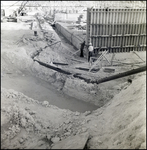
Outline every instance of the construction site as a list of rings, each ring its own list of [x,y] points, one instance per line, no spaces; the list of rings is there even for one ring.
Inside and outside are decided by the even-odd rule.
[[[1,149],[146,149],[146,1],[1,1]]]

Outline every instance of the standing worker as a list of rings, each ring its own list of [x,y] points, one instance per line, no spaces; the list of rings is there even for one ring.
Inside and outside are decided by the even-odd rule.
[[[88,58],[88,63],[90,61],[90,57],[92,57],[93,53],[93,48],[92,43],[89,43],[88,51],[89,49]]]
[[[37,36],[37,31],[36,30],[38,29],[38,25],[36,21],[35,21],[31,23],[31,29],[34,30],[34,36]]]
[[[80,53],[80,57],[84,57],[83,52],[85,45],[85,40],[82,44],[81,42]]]

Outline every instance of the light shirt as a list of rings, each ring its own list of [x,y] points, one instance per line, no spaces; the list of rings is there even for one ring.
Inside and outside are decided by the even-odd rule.
[[[36,21],[34,22],[32,22],[32,30],[37,30],[38,29],[38,25]]]
[[[89,52],[93,52],[93,46],[89,46],[89,49],[88,47]]]

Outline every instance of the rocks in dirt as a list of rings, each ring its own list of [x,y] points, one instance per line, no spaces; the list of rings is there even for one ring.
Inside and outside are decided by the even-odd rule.
[[[72,133],[70,132],[66,132],[65,134],[64,132],[64,136],[68,136]]]
[[[96,148],[103,149],[107,149],[108,147],[108,146],[104,144],[98,136],[94,136],[96,137],[92,137],[89,141],[87,145],[88,149],[98,149]]]
[[[19,124],[23,127],[25,127],[27,122],[26,123],[26,119],[25,118],[21,118],[21,124]]]
[[[69,124],[70,122],[71,121],[67,120],[63,122],[65,122],[65,124]]]
[[[49,134],[47,134],[46,137],[49,141],[51,139],[51,135]]]
[[[140,145],[139,149],[146,149],[146,142],[144,142]]]
[[[21,139],[20,137],[19,142],[21,145],[24,141],[24,139],[22,138]]]
[[[87,111],[83,113],[86,117],[87,116],[92,113],[91,112],[91,111]]]
[[[87,131],[88,129],[85,127],[84,126],[81,130],[81,133],[83,133]]]
[[[49,102],[47,101],[43,101],[42,104],[42,106],[44,106],[48,107],[49,106]]]
[[[87,133],[80,134],[75,136],[71,136],[61,141],[60,141],[53,146],[52,149],[83,149],[84,148],[89,136],[89,135],[88,131]]]
[[[60,141],[60,138],[56,136],[57,137],[54,137],[50,140],[54,143],[56,143]]]
[[[81,115],[79,114],[81,113],[76,111],[75,115],[77,116]]]
[[[92,95],[96,94],[96,91],[92,90],[94,91],[90,91],[90,94],[94,94]]]

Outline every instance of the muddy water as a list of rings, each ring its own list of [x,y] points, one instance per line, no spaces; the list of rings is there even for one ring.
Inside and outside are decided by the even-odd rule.
[[[51,85],[43,80],[36,77],[26,75],[24,76],[15,76],[12,74],[10,74],[9,77],[2,77],[1,82],[2,87],[9,89],[13,89],[15,90],[23,93],[29,97],[30,97],[36,100],[43,101],[47,101],[52,105],[54,105],[62,109],[68,109],[72,111],[84,112],[89,110],[91,111],[97,109],[98,107],[92,104],[82,101],[79,100],[64,94],[63,93],[58,91]]]

